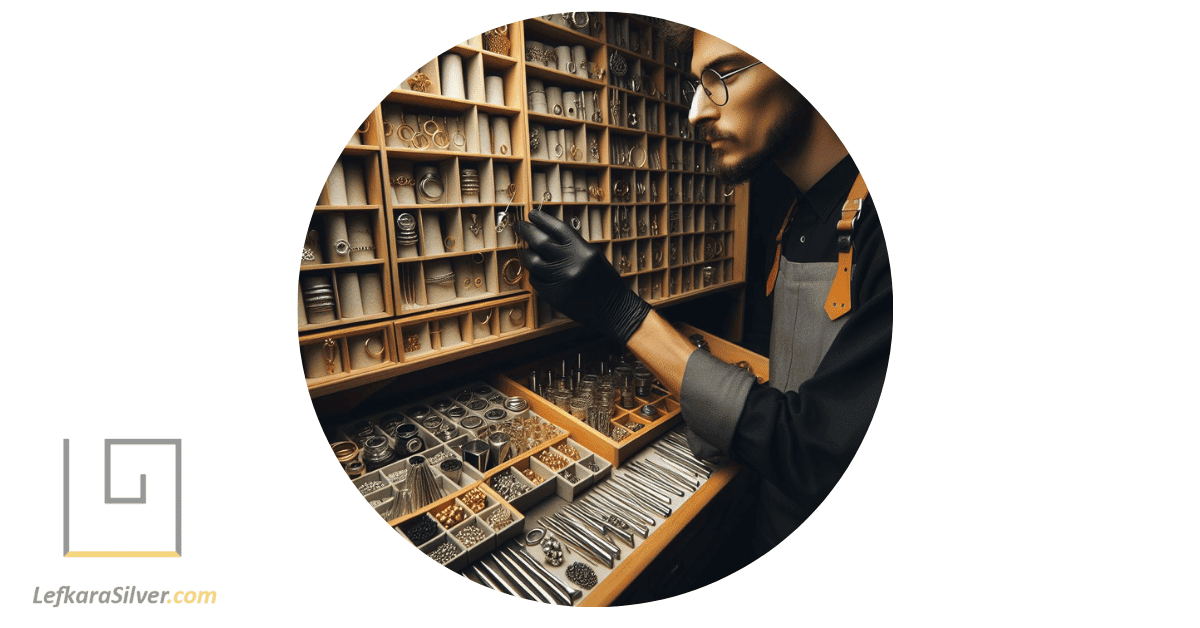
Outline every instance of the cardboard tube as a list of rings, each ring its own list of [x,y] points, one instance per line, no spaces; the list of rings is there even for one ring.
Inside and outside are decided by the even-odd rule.
[[[544,114],[548,113],[547,104],[547,97],[543,82],[537,79],[529,79],[527,90],[528,94],[529,110],[535,112]]]
[[[433,260],[425,263],[424,277],[427,297],[427,303],[431,305],[443,303],[454,300],[457,296],[455,281],[451,281],[443,283],[431,283],[428,279],[454,272],[450,260],[440,259],[442,260]]]
[[[422,239],[424,246],[425,255],[439,255],[446,252],[444,247],[441,227],[439,217],[437,212],[421,212],[420,220],[422,231]]]
[[[327,180],[326,189],[329,205],[344,206],[348,204],[346,184],[342,160],[338,159],[335,163]]]
[[[393,204],[400,205],[411,205],[416,204],[415,189],[414,185],[393,185],[389,182],[392,193]],[[402,177],[406,179],[413,179],[413,168],[412,163],[402,162],[396,164],[394,169],[389,173],[393,180],[398,180]]]
[[[560,116],[565,115],[565,111],[563,99],[563,92],[562,88],[555,86],[546,86],[546,97],[547,107],[550,114]]]
[[[486,94],[485,79],[482,70],[481,64],[472,69],[478,71],[470,71],[466,86],[466,99],[477,102],[486,102]]]
[[[563,203],[571,203],[576,202],[576,197],[574,187],[574,176],[572,172],[568,170],[564,170],[561,175],[561,195]]]
[[[385,306],[383,293],[382,274],[377,272],[359,273],[360,292],[363,310],[363,315],[371,315],[385,312]]]
[[[350,261],[349,251],[350,247],[345,217],[344,213],[339,212],[326,215],[325,222],[325,259],[332,263],[345,262]]]
[[[479,113],[479,124],[474,135],[474,153],[491,154],[494,152],[491,144],[491,128],[488,114]],[[468,147],[472,146],[471,134],[468,134]]]
[[[366,261],[376,259],[375,244],[370,224],[370,219],[366,214],[358,212],[348,213],[346,218],[350,249],[350,261]]]
[[[504,79],[499,76],[487,76],[485,79],[485,84],[486,102],[490,104],[501,106],[505,106],[505,102]]]
[[[439,57],[441,84],[441,95],[452,98],[466,99],[462,57],[454,53],[447,53]]]
[[[351,371],[377,365],[382,363],[387,354],[382,334],[354,336],[348,339]],[[383,354],[373,358],[371,353],[379,354],[382,350]]]
[[[359,206],[369,204],[366,196],[365,179],[363,164],[361,161],[354,159],[347,159],[343,164],[347,201],[347,205]]]
[[[385,137],[385,143],[387,147],[404,147],[405,145],[399,138],[399,129],[404,122],[399,109],[389,108],[384,110],[384,118],[386,125],[387,134]]]
[[[462,340],[460,322],[459,317],[451,317],[440,321],[441,337],[441,348],[446,349],[461,344]]]
[[[494,154],[506,155],[510,156],[515,155],[515,148],[512,143],[510,135],[510,127],[509,118],[502,116],[494,116],[492,120],[494,139]]]
[[[339,303],[341,308],[342,318],[358,318],[364,315],[359,281],[357,273],[339,273],[337,277]]]

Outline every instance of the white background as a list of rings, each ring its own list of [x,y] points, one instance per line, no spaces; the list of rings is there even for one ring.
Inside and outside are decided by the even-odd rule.
[[[176,551],[176,447],[172,445],[113,445],[111,449],[110,478],[110,495],[114,498],[138,498],[141,492],[140,476],[146,475],[145,503],[105,503],[104,476],[104,445],[102,439],[87,441],[72,438],[70,456],[70,551]]]
[[[515,11],[505,3],[26,3],[6,9],[3,21],[4,287],[6,452],[4,456],[3,614],[20,625],[117,619],[136,623],[289,620],[312,624],[416,621],[394,604],[407,599],[429,621],[580,624],[684,618],[709,626],[770,614],[803,625],[1195,625],[1197,414],[1186,391],[1195,379],[1194,267],[1196,122],[1194,21],[1182,3],[1004,2],[727,3],[717,12],[643,1],[602,7],[670,17],[709,30],[759,56],[802,90],[838,131],[871,184],[888,238],[895,284],[895,331],[889,374],[875,423],[845,479],[808,523],[759,564],[700,593],[642,607],[588,611],[545,608],[467,587],[450,571],[436,569],[378,519],[337,469],[307,399],[294,333],[296,254],[315,198],[343,142],[383,95],[426,59],[490,26],[568,7],[538,3]],[[63,438],[183,438],[183,559],[62,559],[59,457]],[[216,589],[220,602],[211,607],[48,608],[31,604],[33,588]]]

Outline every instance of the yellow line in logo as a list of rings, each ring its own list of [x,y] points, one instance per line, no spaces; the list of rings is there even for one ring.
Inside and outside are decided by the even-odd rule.
[[[180,557],[179,553],[172,551],[71,551],[64,555],[67,557],[167,557]]]

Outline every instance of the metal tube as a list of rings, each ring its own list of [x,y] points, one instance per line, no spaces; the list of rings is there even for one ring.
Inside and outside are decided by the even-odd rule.
[[[614,509],[626,516],[627,519],[639,521],[645,526],[652,526],[657,524],[657,520],[647,514],[643,514],[631,504],[628,504],[612,495],[601,491],[595,491],[589,496],[593,497],[603,505],[607,505],[610,509]]]
[[[635,461],[630,463],[629,468],[640,473],[648,479],[652,480],[666,488],[671,490],[671,492],[681,497],[686,495],[685,486],[681,486],[677,480],[671,477],[667,476],[648,466],[639,463]]]
[[[477,564],[497,582],[499,583],[513,595],[519,597],[530,600],[537,601],[537,599],[520,585],[520,583],[508,582],[498,574],[484,561],[480,560]]]
[[[508,573],[521,580],[522,584],[526,586],[542,601],[548,604],[560,604],[559,600],[554,596],[545,591],[528,577],[525,573],[514,565],[510,563],[507,557],[493,552],[492,558]]]
[[[512,567],[526,578],[530,584],[555,599],[555,603],[568,606],[572,605],[570,596],[565,592],[555,587],[544,579],[541,574],[532,570],[522,561],[503,553],[494,553],[493,556],[502,557],[509,562],[510,566]]]
[[[653,522],[648,524],[642,523],[643,519],[627,509],[618,506],[606,498],[602,498],[599,494],[595,494],[592,501],[585,502],[598,510],[605,510],[625,523],[635,533],[645,538],[648,536],[648,525],[653,525]]]
[[[478,582],[483,585],[500,592],[512,595],[512,594],[507,588],[495,582],[483,572],[479,568],[476,564],[471,566],[472,573],[474,573]],[[464,570],[463,574],[466,578],[466,573]]]
[[[683,489],[672,485],[672,484],[648,472],[642,467],[638,466],[634,463],[630,463],[625,469],[626,478],[635,477],[650,485],[668,493],[681,497],[685,495]]]
[[[627,506],[645,519],[650,520],[649,526],[657,524],[657,520],[652,515],[653,509],[648,508],[632,497],[627,495],[622,491],[618,491],[617,487],[614,483],[611,487],[607,486],[599,489],[601,494],[612,498]]]
[[[578,534],[582,539],[593,543],[615,559],[621,556],[620,548],[605,537],[592,533],[576,524],[561,513],[557,513],[551,517],[557,518],[560,523],[567,526]]]
[[[702,483],[694,477],[689,478],[684,476],[670,468],[666,466],[647,459],[640,461],[650,467],[657,470],[664,475],[676,479],[691,491],[697,490]]]
[[[671,511],[669,507],[648,498],[644,497],[636,492],[629,489],[628,486],[619,482],[614,482],[611,489],[622,495],[626,496],[634,503],[638,504],[661,517],[668,517]]]
[[[612,557],[596,549],[592,549],[585,543],[564,527],[555,522],[544,519],[538,519],[544,526],[552,530],[558,534],[562,542],[565,543],[579,552],[590,556],[599,562],[603,562],[611,569],[614,564]]]
[[[514,548],[510,546],[505,548],[509,551],[519,560],[523,561],[527,565],[540,573],[553,585],[557,587],[572,600],[579,599],[582,595],[582,591],[572,587],[547,570],[522,547]]]
[[[633,534],[613,524],[603,515],[585,506],[582,503],[576,502],[577,509],[571,512],[579,512],[591,518],[597,519],[605,524],[606,528],[620,541],[624,542],[630,549],[634,548]],[[620,518],[615,515],[608,515],[619,520]]]
[[[671,503],[668,497],[660,494],[656,491],[651,489],[643,484],[635,478],[627,477],[623,476],[614,476],[617,483],[621,484],[634,493],[665,506]]]

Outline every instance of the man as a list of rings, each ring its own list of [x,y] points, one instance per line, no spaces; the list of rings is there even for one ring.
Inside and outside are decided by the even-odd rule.
[[[752,540],[739,561],[744,565],[780,542],[812,513],[840,478],[863,439],[879,399],[890,350],[892,307],[890,268],[878,216],[852,159],[827,123],[793,87],[751,55],[707,33],[680,27],[674,35],[692,48],[691,73],[700,78],[689,116],[698,134],[712,143],[719,177],[726,183],[736,183],[763,169],[778,168],[793,187],[777,202],[792,210],[776,219],[771,241],[749,244],[770,249],[773,269],[749,269],[766,274],[767,293],[748,303],[771,308],[770,385],[759,385],[751,375],[696,348],[627,287],[599,250],[585,243],[568,226],[538,211],[517,227],[529,246],[522,256],[538,294],[563,313],[626,344],[680,400],[693,451],[702,458],[725,453],[761,476]]]

